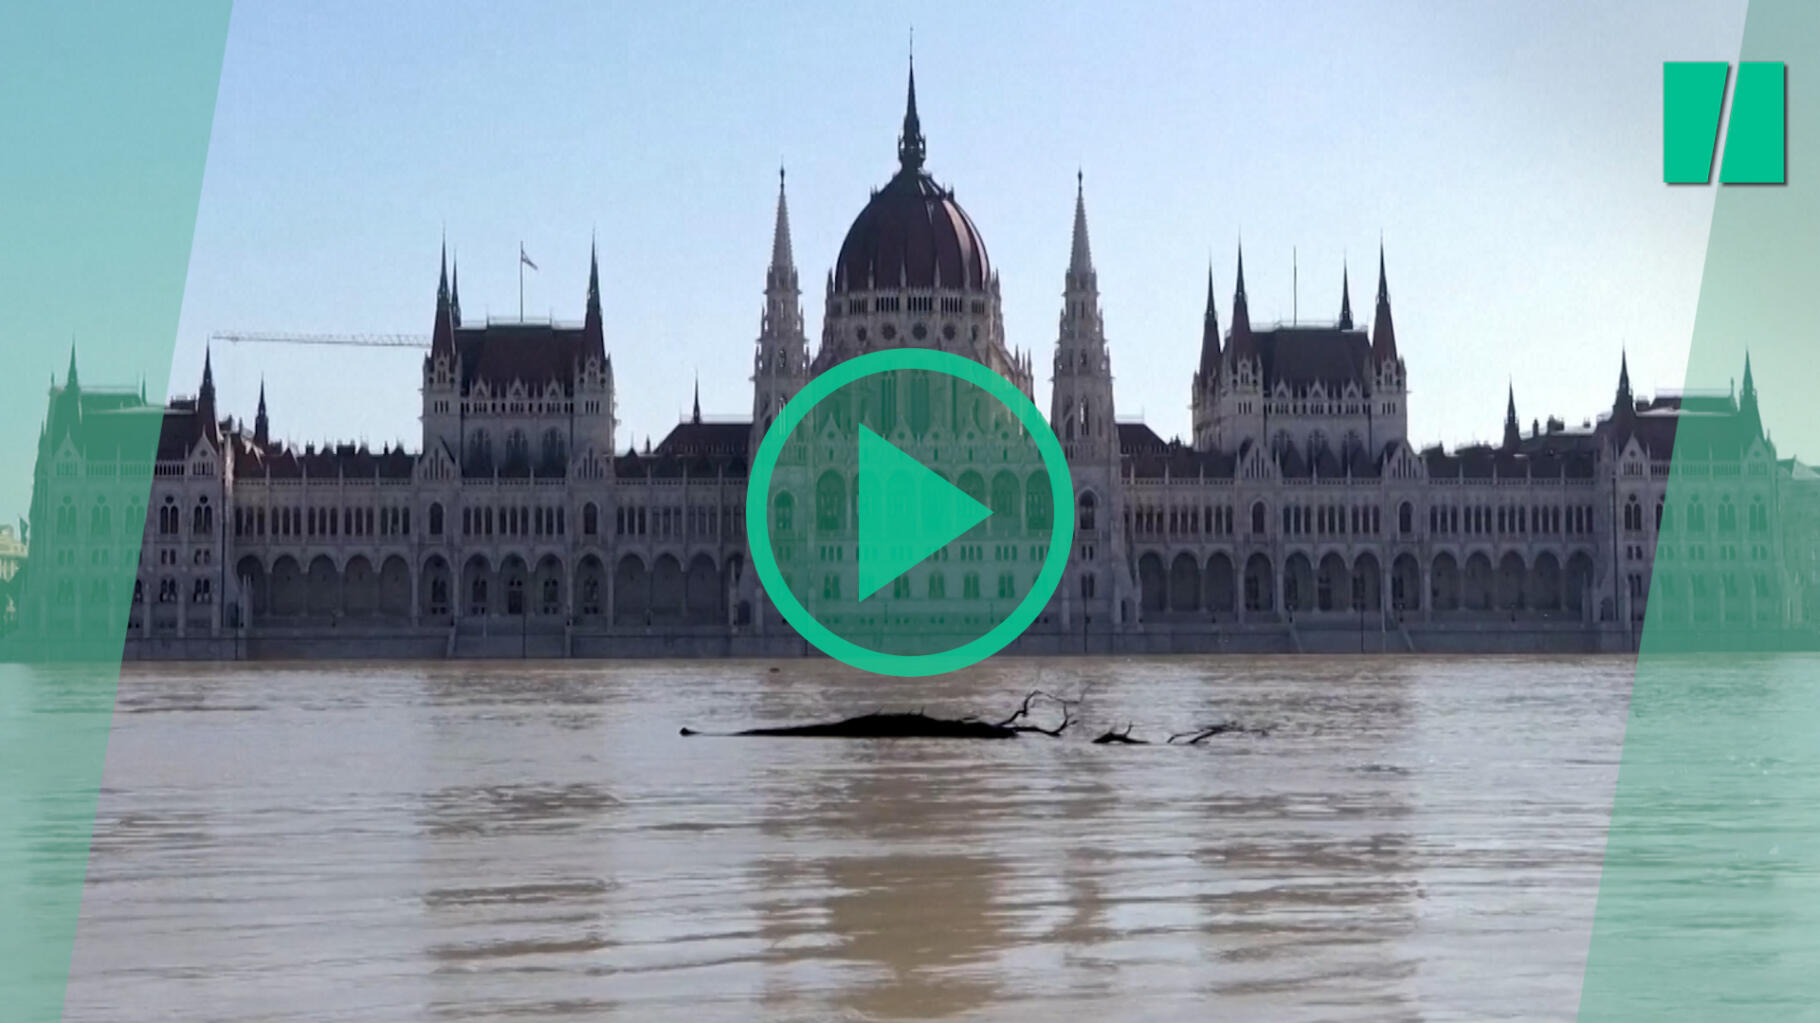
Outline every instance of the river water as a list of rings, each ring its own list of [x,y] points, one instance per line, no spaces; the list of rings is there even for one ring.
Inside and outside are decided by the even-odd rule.
[[[67,1020],[581,1020],[1082,1019],[1460,1020],[1572,1018],[1585,959],[1634,662],[1623,658],[1233,658],[1000,661],[934,680],[879,680],[823,661],[129,667],[120,685],[68,993]],[[969,742],[679,737],[678,728],[727,729],[841,717],[880,708],[1003,717],[1037,687],[1085,699],[1064,736]],[[1087,740],[1112,726],[1151,738],[1230,718],[1269,735],[1222,735],[1192,747],[1093,746]]]

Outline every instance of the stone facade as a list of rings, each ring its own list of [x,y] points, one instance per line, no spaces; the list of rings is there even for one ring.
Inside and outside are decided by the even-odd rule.
[[[35,588],[25,608],[46,629],[113,595],[102,562],[139,556],[126,633],[128,656],[720,655],[807,652],[770,607],[747,565],[745,503],[748,460],[777,411],[816,371],[867,351],[904,345],[947,349],[984,362],[1032,395],[1035,360],[1005,339],[998,277],[971,220],[927,173],[912,80],[896,175],[862,211],[825,282],[822,342],[812,354],[806,338],[782,178],[753,365],[752,415],[733,421],[705,421],[699,407],[654,448],[616,451],[615,387],[595,270],[581,323],[462,322],[458,281],[444,263],[423,375],[420,449],[294,448],[272,440],[263,392],[252,427],[218,410],[208,364],[196,396],[149,409],[140,395],[83,389],[74,364],[50,397],[32,510],[34,559],[57,559],[56,584]],[[1802,622],[1812,579],[1784,578],[1785,501],[1805,490],[1763,435],[1748,363],[1741,395],[1634,396],[1622,366],[1611,409],[1577,430],[1555,420],[1521,429],[1512,394],[1501,445],[1417,449],[1407,436],[1407,368],[1397,340],[1382,253],[1370,331],[1354,323],[1347,280],[1332,323],[1252,324],[1241,261],[1224,331],[1210,276],[1199,359],[1190,384],[1192,440],[1166,442],[1141,423],[1120,421],[1083,193],[1079,188],[1053,359],[1050,417],[1072,467],[1078,529],[1065,583],[1015,650],[1055,653],[1082,651],[1632,649],[1651,589],[1694,627],[1703,614],[1780,629]],[[1676,429],[1693,415],[1706,425],[1708,460],[1683,452],[1680,508],[1665,504]],[[163,416],[154,463],[126,457],[108,438],[140,415]]]

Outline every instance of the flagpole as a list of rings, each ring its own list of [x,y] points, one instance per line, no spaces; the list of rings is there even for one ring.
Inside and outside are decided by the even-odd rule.
[[[518,265],[518,272],[520,299],[520,323],[524,322],[524,279],[523,275],[525,256],[525,252],[521,240],[520,251],[520,259]]]

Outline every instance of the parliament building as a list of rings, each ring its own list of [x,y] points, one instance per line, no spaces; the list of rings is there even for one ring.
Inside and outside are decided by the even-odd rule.
[[[251,423],[219,406],[208,361],[195,394],[150,407],[142,393],[84,387],[75,361],[51,390],[31,508],[33,578],[21,608],[21,630],[64,631],[97,607],[125,609],[127,657],[468,656],[773,656],[809,649],[769,604],[748,563],[744,515],[749,461],[777,412],[815,373],[862,353],[906,345],[974,358],[1033,396],[1037,358],[1005,335],[998,271],[972,218],[928,171],[912,73],[893,175],[860,210],[824,278],[820,342],[808,340],[782,176],[753,361],[750,417],[705,421],[699,408],[659,442],[636,451],[616,434],[613,347],[593,266],[579,323],[463,319],[458,277],[443,262],[421,382],[422,436],[417,448],[292,445],[274,439],[263,392]],[[1220,308],[1210,274],[1197,361],[1182,366],[1193,435],[1173,442],[1120,415],[1084,197],[1077,188],[1056,334],[1047,346],[1051,421],[1070,461],[1077,527],[1065,579],[1014,653],[1634,650],[1650,599],[1667,622],[1780,629],[1805,621],[1805,582],[1784,576],[1782,509],[1792,470],[1764,436],[1748,360],[1737,394],[1638,396],[1620,364],[1610,409],[1581,425],[1519,421],[1512,394],[1498,445],[1416,447],[1408,435],[1408,371],[1381,252],[1374,295],[1357,316],[1344,276],[1332,322],[1268,324],[1250,318],[1241,252],[1231,298]],[[126,439],[146,416],[162,417],[153,463],[128,457]],[[1675,436],[1697,419],[1703,450],[1681,452],[1675,502],[1666,502]],[[944,592],[968,592],[965,564],[936,558]],[[137,555],[130,598],[115,567]],[[905,589],[878,599],[927,600],[932,590]]]

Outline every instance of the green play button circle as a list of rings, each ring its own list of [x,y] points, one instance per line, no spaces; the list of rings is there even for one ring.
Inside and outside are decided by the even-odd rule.
[[[896,676],[919,676],[957,670],[1000,650],[1037,619],[1063,577],[1074,531],[1072,488],[1063,448],[1031,400],[986,366],[957,355],[921,348],[878,351],[842,363],[814,379],[788,403],[767,430],[754,459],[745,516],[753,566],[773,605],[798,633],[824,652],[856,668]]]

